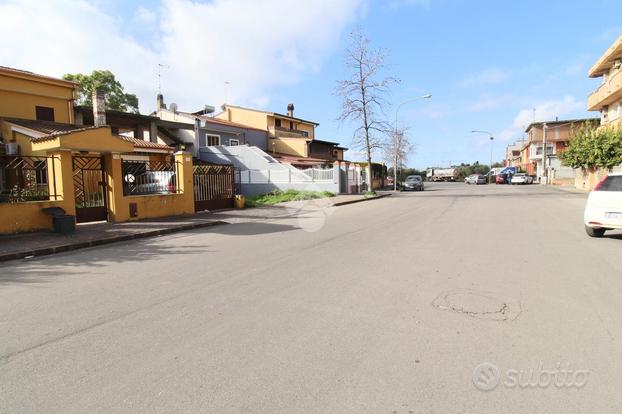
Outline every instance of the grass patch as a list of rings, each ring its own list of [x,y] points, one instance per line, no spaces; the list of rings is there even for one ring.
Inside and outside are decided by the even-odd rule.
[[[372,190],[373,191],[368,191],[364,193],[364,197],[368,198],[371,197],[376,197],[377,195],[377,193],[376,192]]]
[[[276,190],[269,193],[247,198],[246,203],[247,207],[255,207],[268,205],[272,205],[285,202],[294,201],[317,199],[321,198],[334,197],[334,193],[327,191],[303,191],[292,189],[285,191]]]

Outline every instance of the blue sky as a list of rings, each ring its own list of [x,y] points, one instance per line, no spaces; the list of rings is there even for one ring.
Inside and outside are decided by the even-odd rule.
[[[408,127],[417,151],[409,156],[409,166],[423,167],[478,161],[487,163],[491,154],[488,137],[469,133],[474,129],[490,130],[495,136],[494,152],[496,161],[503,157],[505,145],[522,136],[522,130],[535,116],[537,120],[598,116],[585,111],[586,97],[600,82],[587,77],[587,69],[622,32],[622,2],[611,0],[573,1],[359,0],[334,0],[330,2],[278,0],[217,0],[207,1],[173,0],[110,1],[60,0],[0,0],[0,15],[4,16],[0,32],[0,64],[57,76],[67,72],[88,72],[94,69],[111,69],[130,92],[139,94],[142,113],[153,110],[157,88],[157,63],[170,65],[163,73],[163,91],[167,102],[176,102],[182,110],[193,110],[205,104],[220,105],[227,95],[230,103],[284,112],[288,102],[295,102],[297,116],[319,122],[318,137],[350,145],[354,126],[337,122],[341,101],[332,94],[336,80],[346,76],[342,54],[349,31],[360,25],[376,46],[389,49],[390,74],[403,80],[389,98],[388,118],[393,118],[396,103],[430,92],[434,98],[410,103],[400,110],[400,123]],[[346,155],[352,159],[360,158],[353,149]],[[225,81],[231,82],[226,92]]]
[[[622,3],[614,1],[574,2],[552,1],[432,1],[426,2],[402,2],[400,7],[389,7],[381,3],[373,3],[361,23],[375,44],[389,49],[394,73],[403,81],[391,96],[391,101],[397,103],[414,96],[432,92],[433,99],[412,102],[400,110],[400,122],[410,128],[411,139],[416,145],[416,153],[409,156],[409,165],[419,167],[476,161],[489,163],[490,146],[486,136],[469,133],[475,129],[487,130],[500,137],[494,144],[495,160],[503,159],[505,144],[521,137],[525,124],[533,119],[532,108],[536,107],[536,119],[587,117],[598,116],[585,110],[585,103],[588,93],[596,88],[599,80],[587,78],[587,69],[622,32]],[[276,108],[285,106],[289,90],[304,115],[322,120],[321,136],[349,141],[348,130],[330,119],[340,109],[338,100],[330,96],[331,80],[345,76],[337,53],[317,74],[309,77],[299,88],[293,88],[273,96]]]

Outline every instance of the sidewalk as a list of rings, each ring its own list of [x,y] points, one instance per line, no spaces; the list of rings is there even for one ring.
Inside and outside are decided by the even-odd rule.
[[[41,232],[12,235],[0,236],[0,262],[30,257],[47,255],[123,241],[156,236],[176,232],[224,224],[235,224],[270,220],[294,216],[308,211],[332,207],[380,198],[387,195],[383,193],[380,197],[366,198],[360,195],[341,195],[330,198],[282,203],[277,205],[240,210],[228,210],[198,213],[191,216],[181,216],[120,223],[113,223],[103,222],[77,225],[75,233],[68,235],[62,235],[50,232]]]

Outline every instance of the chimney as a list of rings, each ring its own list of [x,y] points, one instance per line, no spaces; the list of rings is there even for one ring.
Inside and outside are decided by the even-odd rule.
[[[289,117],[293,117],[294,115],[294,105],[293,103],[289,103],[287,106],[287,112]]]
[[[106,116],[105,95],[103,91],[97,88],[93,93],[92,100],[93,106],[94,126],[98,127],[106,125]]]
[[[157,100],[156,109],[158,111],[164,109],[166,109],[166,105],[164,102],[163,96],[160,92],[157,96]]]

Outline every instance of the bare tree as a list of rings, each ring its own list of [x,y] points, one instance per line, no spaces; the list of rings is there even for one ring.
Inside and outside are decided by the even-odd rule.
[[[368,165],[367,174],[369,190],[371,190],[372,176],[372,154],[375,149],[382,148],[382,140],[389,128],[382,118],[384,114],[383,108],[385,104],[384,97],[388,94],[390,86],[399,81],[391,77],[382,77],[382,72],[386,67],[385,61],[386,51],[382,49],[373,49],[370,45],[370,41],[360,29],[350,34],[349,46],[345,52],[345,62],[350,74],[349,78],[338,82],[334,93],[342,98],[342,110],[339,120],[343,122],[348,121],[356,122],[358,125],[354,132],[353,147],[365,150]]]
[[[390,138],[388,139],[383,147],[383,158],[386,163],[394,166],[394,179],[397,180],[397,171],[405,167],[408,159],[408,155],[414,150],[414,145],[410,142],[406,128],[395,128],[390,131]]]

